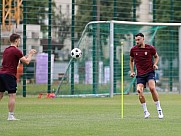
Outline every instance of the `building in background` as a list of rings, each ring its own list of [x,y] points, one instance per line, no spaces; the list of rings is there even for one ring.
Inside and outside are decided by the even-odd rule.
[[[153,14],[152,10],[153,12],[153,1],[151,0],[141,0],[141,3],[139,7],[138,7],[136,12],[137,16],[137,21],[140,22],[152,22],[153,21],[153,17],[152,12]]]

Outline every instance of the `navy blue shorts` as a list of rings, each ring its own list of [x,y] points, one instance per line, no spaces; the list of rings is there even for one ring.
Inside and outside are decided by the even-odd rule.
[[[150,72],[144,75],[138,76],[136,76],[137,82],[137,84],[141,84],[140,83],[144,85],[144,87],[146,87],[146,83],[150,80],[152,80],[156,81],[155,78],[155,72],[153,71],[151,72]]]
[[[3,92],[8,91],[8,94],[15,93],[16,93],[17,87],[16,77],[8,74],[0,74],[0,92]]]

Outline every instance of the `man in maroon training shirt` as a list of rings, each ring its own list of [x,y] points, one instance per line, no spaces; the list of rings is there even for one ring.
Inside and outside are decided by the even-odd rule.
[[[4,50],[3,55],[2,67],[0,70],[0,100],[2,99],[5,91],[8,91],[9,98],[8,105],[9,112],[8,115],[8,119],[6,120],[19,120],[14,117],[14,114],[15,102],[17,86],[16,79],[17,68],[19,61],[19,60],[23,63],[28,65],[30,62],[32,58],[33,54],[35,54],[37,50],[31,49],[28,55],[24,56],[23,55],[21,51],[18,48],[20,44],[20,39],[21,41],[20,35],[16,34],[13,33],[10,37],[10,39],[11,45]]]
[[[159,68],[158,67],[157,64],[158,64],[159,58],[158,53],[157,55],[156,49],[152,46],[144,43],[144,35],[141,33],[139,33],[135,36],[136,46],[132,47],[130,53],[130,72],[131,70],[130,76],[133,77],[136,75],[137,83],[137,91],[139,95],[139,99],[142,105],[144,112],[144,117],[147,118],[150,116],[150,112],[149,114],[146,104],[146,101],[144,95],[143,96],[143,91],[146,86],[146,83],[148,83],[148,86],[152,95],[152,97],[155,103],[157,108],[159,120],[163,118],[163,114],[162,109],[160,105],[159,97],[157,92],[155,88],[155,74],[154,70]],[[135,74],[134,69],[134,63],[135,63],[137,71],[137,75]],[[154,56],[154,61],[153,59]]]

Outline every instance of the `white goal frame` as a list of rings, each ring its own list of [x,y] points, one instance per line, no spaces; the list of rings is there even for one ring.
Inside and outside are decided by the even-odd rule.
[[[134,25],[151,26],[177,26],[179,30],[178,29],[179,35],[179,42],[178,40],[179,46],[179,68],[181,68],[181,23],[159,23],[143,22],[138,22],[122,21],[118,21],[113,20],[109,21],[92,21],[90,22],[86,25],[82,34],[84,34],[84,31],[85,33],[87,27],[92,24],[110,24],[110,38],[109,42],[110,48],[110,90],[109,94],[110,92],[110,97],[113,97],[114,83],[113,84],[114,72],[114,64],[113,66],[114,58],[114,54],[113,56],[114,50],[114,24],[119,24],[130,25]],[[181,69],[179,69],[179,93],[181,93]],[[79,44],[81,40],[81,38],[78,43]]]

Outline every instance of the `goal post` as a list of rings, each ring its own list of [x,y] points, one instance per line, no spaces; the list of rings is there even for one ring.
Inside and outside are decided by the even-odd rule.
[[[85,27],[76,46],[82,50],[83,54],[82,58],[75,60],[71,59],[71,61],[75,61],[76,64],[75,73],[77,77],[75,85],[75,93],[77,91],[77,95],[87,94],[93,96],[100,94],[105,94],[111,97],[115,94],[119,94],[128,93],[132,89],[132,85],[135,79],[131,79],[128,74],[129,70],[129,52],[130,48],[134,45],[134,35],[139,32],[143,33],[148,37],[145,42],[152,45],[155,43],[158,53],[161,57],[162,61],[160,65],[162,71],[163,83],[164,88],[157,88],[162,90],[160,91],[166,91],[166,89],[174,88],[176,86],[180,93],[181,87],[180,88],[181,80],[181,70],[180,72],[181,64],[181,23],[158,23],[140,22],[118,21],[110,20],[112,21],[93,21],[88,23]],[[62,87],[59,86],[60,92],[66,88],[69,92],[70,87],[68,87],[70,83],[70,74],[71,70],[66,70],[66,77],[69,77],[69,78],[65,78],[67,81],[62,80],[60,84],[62,84]],[[68,66],[68,69],[71,69],[71,66]],[[98,89],[91,92],[89,92],[94,89]],[[92,81],[97,77],[97,80]],[[180,75],[176,77],[177,73]],[[64,95],[63,92],[59,94]],[[93,47],[93,44],[97,44]],[[178,78],[178,82],[174,82],[177,80]],[[122,56],[121,52],[124,54]],[[164,74],[168,74],[165,76]],[[176,72],[174,71],[179,70]]]
[[[179,86],[180,84],[179,89],[179,94],[181,94],[181,26],[179,26]]]

